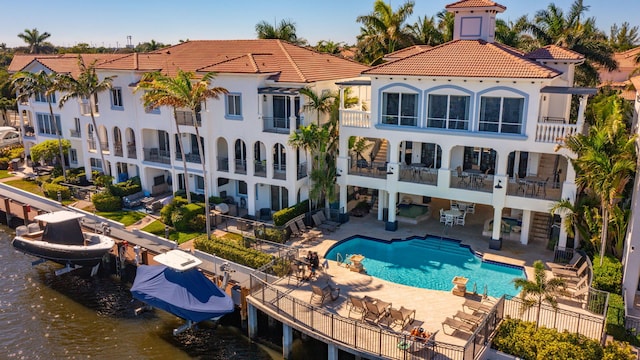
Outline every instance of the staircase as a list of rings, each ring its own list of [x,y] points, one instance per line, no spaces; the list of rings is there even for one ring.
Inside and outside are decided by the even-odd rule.
[[[374,157],[373,162],[383,164],[387,162],[387,158],[388,142],[386,139],[382,139],[378,150]]]
[[[552,220],[550,215],[546,213],[538,212],[534,212],[529,235],[529,242],[535,242],[542,243],[546,245],[549,239],[549,234]]]
[[[553,154],[549,154],[543,153],[540,157],[537,173],[537,177],[542,178],[540,179],[545,179],[549,178],[549,185],[554,179],[554,166],[556,161],[556,157],[560,155]]]

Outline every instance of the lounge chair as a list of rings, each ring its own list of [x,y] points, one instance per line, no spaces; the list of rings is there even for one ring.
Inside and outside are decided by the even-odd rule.
[[[382,319],[388,316],[388,311],[392,304],[378,299],[369,298],[363,300],[367,310],[363,318],[371,321],[375,323],[379,322]]]
[[[573,255],[573,256],[568,264],[564,264],[550,263],[548,264],[551,269],[577,269],[577,266],[581,259],[582,259],[582,255],[576,252]]]
[[[301,232],[305,232],[307,231],[307,227],[304,223],[302,219],[303,218],[298,218],[300,219],[295,220],[295,222],[298,228]]]
[[[366,305],[364,303],[363,299],[353,296],[349,296],[349,303],[347,303],[348,313],[348,317],[350,317],[350,312],[354,312],[359,314],[361,320],[363,318],[367,311]]]
[[[481,302],[469,299],[466,299],[462,306],[464,311],[465,306],[466,307],[471,310],[479,312],[486,313],[490,312],[493,308],[493,306],[486,304],[481,303]]]
[[[474,332],[476,326],[462,321],[460,321],[450,317],[447,317],[443,323],[442,322],[443,329],[443,333],[444,331],[446,335],[445,326],[446,325],[455,331],[456,330],[457,330],[468,333],[473,333],[473,330]],[[452,334],[447,334],[450,335]]]
[[[471,314],[468,314],[462,311],[458,310],[456,314],[453,317],[468,323],[472,325],[476,325],[476,326],[482,321],[483,317]]]
[[[577,269],[567,269],[563,268],[557,269],[552,269],[552,273],[556,276],[563,277],[572,277],[577,278],[582,276],[588,267],[588,262],[584,261],[581,266]]]
[[[312,292],[310,300],[310,304],[312,302],[314,297],[319,296],[320,298],[320,304],[322,305],[327,298],[331,298],[332,301],[335,301],[339,296],[340,292],[340,288],[335,288],[328,284],[325,287],[321,288],[317,286],[312,284]]]
[[[407,309],[402,306],[401,305],[400,309],[390,308],[389,310],[389,314],[392,320],[392,324],[396,324],[401,325],[401,328],[403,328],[407,325],[412,323],[415,319],[416,310]]]
[[[291,234],[296,237],[301,237],[302,235],[302,233],[298,228],[295,222],[291,222],[289,225],[290,231],[291,229]]]
[[[563,295],[565,297],[583,302],[585,301],[585,297],[588,293],[589,292],[589,288],[586,284],[582,286],[582,287],[574,289],[567,289]]]
[[[317,214],[320,221],[324,224],[330,225],[333,226],[338,227],[342,224],[341,223],[333,221],[327,219],[323,211],[320,211],[315,214]]]
[[[300,267],[296,264],[292,262],[290,265],[288,283],[289,284],[292,277],[296,277],[296,285],[298,285],[303,279],[304,281],[304,269],[300,269]]]
[[[316,227],[324,232],[325,231],[332,232],[336,230],[336,227],[328,224],[323,224],[317,214],[311,215]]]

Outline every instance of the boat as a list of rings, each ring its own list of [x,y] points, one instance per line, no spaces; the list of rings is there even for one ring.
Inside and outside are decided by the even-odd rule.
[[[154,260],[162,265],[142,265],[137,268],[136,277],[131,289],[132,297],[152,307],[159,308],[186,320],[186,323],[173,331],[174,336],[192,327],[199,322],[207,320],[217,321],[226,314],[234,311],[234,304],[232,298],[201,272],[197,267],[202,261],[196,257],[181,250],[172,250],[165,253],[155,256]]]
[[[101,234],[83,232],[80,221],[85,215],[67,210],[63,210],[39,215],[34,218],[38,223],[32,223],[27,226],[20,226],[16,228],[16,235],[12,242],[14,248],[26,254],[45,260],[56,262],[69,268],[86,267],[94,267],[100,264],[101,260],[113,247],[115,243],[111,237]],[[40,228],[39,222],[45,223],[44,229]]]

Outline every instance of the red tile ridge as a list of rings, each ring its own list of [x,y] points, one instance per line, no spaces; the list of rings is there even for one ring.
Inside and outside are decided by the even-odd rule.
[[[446,4],[445,9],[456,8],[489,7],[499,7],[506,11],[506,6],[497,3],[493,1],[487,0],[461,0],[447,5]]]
[[[278,39],[278,44],[281,49],[292,66],[295,70],[296,72],[305,83],[309,81],[308,80],[304,73],[301,71],[297,64],[292,58],[290,54],[284,46],[283,41],[279,40]]]

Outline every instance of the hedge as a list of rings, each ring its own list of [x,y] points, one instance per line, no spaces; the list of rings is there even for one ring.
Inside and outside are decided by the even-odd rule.
[[[142,191],[142,189],[139,177],[135,176],[123,182],[114,185],[110,185],[109,187],[112,194],[121,197],[127,196],[138,192]]]
[[[60,192],[62,200],[67,200],[71,199],[71,192],[68,187],[53,183],[43,183],[42,185],[43,191],[46,197],[51,199],[58,200],[58,192]]]
[[[209,240],[205,237],[199,237],[194,240],[194,247],[197,249],[207,253],[214,254],[219,257],[225,259],[256,269],[266,264],[272,260],[272,256],[253,249],[244,248],[239,245],[216,238]]]
[[[283,243],[288,240],[287,235],[287,229],[280,229],[269,227],[263,226],[255,227],[254,234],[257,238],[279,243]]]
[[[290,220],[309,211],[309,200],[305,200],[291,207],[283,209],[274,213],[272,217],[275,225],[278,226],[282,226],[286,224]]]
[[[622,264],[617,258],[611,255],[608,255],[604,257],[602,266],[600,266],[600,259],[599,255],[595,255],[593,259],[593,271],[594,279],[593,277],[592,287],[604,291],[617,294],[621,294],[622,290]]]
[[[121,210],[122,206],[122,202],[120,197],[112,195],[108,192],[103,192],[92,195],[92,201],[97,211],[117,211]]]

